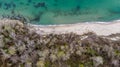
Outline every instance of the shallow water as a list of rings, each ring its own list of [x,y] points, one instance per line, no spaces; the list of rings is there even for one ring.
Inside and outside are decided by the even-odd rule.
[[[45,25],[52,24],[68,24],[82,22],[86,22],[103,21],[109,21],[116,20],[120,19],[120,0],[0,0],[0,16],[3,17],[8,17],[6,18],[13,17],[18,17],[16,19],[23,17],[29,20],[31,22],[29,23],[37,24],[41,24]]]

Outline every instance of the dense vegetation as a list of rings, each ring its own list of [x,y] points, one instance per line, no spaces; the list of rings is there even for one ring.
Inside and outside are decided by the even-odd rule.
[[[108,36],[99,36],[94,33],[92,33],[90,32],[82,35],[78,35],[74,33],[64,34],[55,34],[41,35],[34,32],[36,31],[31,31],[29,27],[29,26],[24,25],[20,25],[16,23],[14,24],[5,24],[1,25],[0,36],[0,67],[120,67],[120,39],[114,39],[115,37],[119,38],[120,36],[120,34],[115,34]]]

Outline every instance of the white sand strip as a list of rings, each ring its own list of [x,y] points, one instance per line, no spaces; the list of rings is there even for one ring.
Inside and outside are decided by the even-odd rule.
[[[114,22],[106,23],[85,23],[73,24],[63,25],[49,26],[44,26],[32,25],[35,29],[37,33],[42,34],[48,34],[52,33],[57,34],[70,33],[71,32],[76,33],[81,35],[81,34],[89,32],[93,32],[97,34],[98,35],[105,35],[105,36],[113,34],[120,33],[120,21],[112,21]]]
[[[109,22],[103,23],[83,23],[73,24],[59,25],[44,26],[40,25],[31,25],[30,23],[30,28],[31,30],[35,30],[38,34],[50,34],[51,33],[56,34],[71,33],[71,32],[76,33],[81,35],[81,34],[89,32],[93,32],[97,34],[98,35],[109,35],[113,34],[120,33],[120,21],[114,21],[112,22],[111,22],[107,23]],[[20,21],[16,20],[4,19],[0,19],[0,28],[1,26],[1,25],[5,24],[9,24],[7,25],[11,24],[14,25],[12,24],[19,23],[22,27],[23,25]]]

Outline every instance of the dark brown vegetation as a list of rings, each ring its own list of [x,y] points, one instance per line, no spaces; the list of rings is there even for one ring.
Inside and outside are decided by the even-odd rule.
[[[116,34],[108,36],[99,36],[94,33],[87,33],[82,35],[78,35],[73,33],[67,34],[55,34],[43,35],[39,35],[33,31],[29,30],[29,27],[25,26],[22,26],[18,24],[13,24],[15,25],[4,25],[1,27],[2,29],[0,32],[0,67],[120,67],[120,39],[113,40],[112,38],[117,37],[117,38],[120,37],[120,34]]]

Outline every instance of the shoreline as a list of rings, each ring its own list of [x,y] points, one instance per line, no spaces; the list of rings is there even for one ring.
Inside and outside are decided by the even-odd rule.
[[[102,21],[98,21],[86,22],[80,22],[76,23],[64,24],[55,24],[51,25],[53,24],[44,25],[38,24],[40,25],[30,23],[26,23],[29,25],[42,27],[51,27],[62,26],[66,26],[79,24],[110,24],[119,23],[120,22],[120,18],[119,20],[107,21],[109,22],[105,21],[107,22]]]
[[[29,25],[35,29],[38,34],[60,34],[71,33],[75,33],[81,35],[85,33],[92,32],[98,35],[102,35],[107,36],[113,34],[120,33],[120,20],[116,20],[118,21],[113,21],[106,23],[106,22],[92,23],[81,23],[71,24],[57,25],[46,25],[48,26],[40,25],[31,25],[31,24]]]
[[[72,24],[58,25],[50,25],[46,26],[42,25],[37,25],[27,24],[28,28],[31,30],[32,30],[41,35],[42,33],[42,35],[51,34],[61,34],[74,33],[80,35],[84,34],[85,33],[92,32],[98,35],[108,36],[109,35],[120,33],[120,20],[116,20],[118,21],[113,21],[106,23],[101,23],[103,22],[99,23],[80,23]],[[0,19],[1,24],[9,24],[7,25],[11,24],[18,23],[21,25],[23,25],[23,22],[18,20],[3,19]]]

